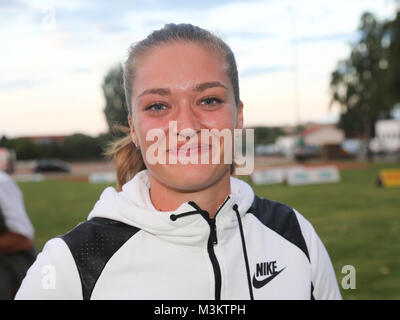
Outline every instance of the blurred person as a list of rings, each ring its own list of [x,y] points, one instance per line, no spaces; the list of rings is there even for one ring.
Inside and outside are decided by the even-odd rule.
[[[22,193],[17,185],[13,180],[6,172],[0,171],[0,299],[5,300],[14,299],[16,293],[28,269],[32,264],[36,257],[36,253],[33,242],[34,229],[26,212]]]
[[[132,46],[124,70],[124,83],[130,128],[126,136],[111,146],[109,153],[115,156],[117,172],[117,188],[109,187],[104,190],[87,219],[65,235],[49,240],[26,276],[17,295],[17,299],[298,299],[342,299],[328,253],[312,226],[299,212],[284,204],[256,196],[250,185],[232,175],[235,164],[222,162],[183,163],[171,161],[153,161],[151,155],[154,150],[154,140],[148,139],[150,133],[158,133],[158,145],[154,156],[167,155],[210,158],[211,151],[218,150],[220,159],[232,150],[221,144],[209,144],[201,135],[202,130],[233,131],[243,127],[243,104],[239,96],[238,73],[234,56],[228,45],[210,32],[189,24],[168,24]],[[170,126],[171,122],[176,122],[176,129]]]

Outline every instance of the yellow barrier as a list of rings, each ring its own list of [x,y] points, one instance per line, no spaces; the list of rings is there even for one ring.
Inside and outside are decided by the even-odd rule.
[[[378,179],[378,185],[386,187],[400,187],[400,170],[398,169],[386,169],[380,171]]]

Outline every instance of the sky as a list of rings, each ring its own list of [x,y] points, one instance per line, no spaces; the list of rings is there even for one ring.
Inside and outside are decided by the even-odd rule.
[[[108,131],[103,111],[105,103],[101,87],[105,75],[109,69],[126,59],[128,47],[168,23],[190,23],[206,29],[221,37],[233,49],[238,65],[241,99],[244,104],[244,126],[264,126],[293,125],[310,121],[325,123],[334,122],[338,117],[338,107],[330,105],[329,76],[340,60],[348,57],[351,44],[357,40],[357,29],[362,12],[371,11],[379,20],[394,18],[396,3],[391,0],[277,0],[252,1],[216,0],[187,1],[181,0],[153,0],[147,1],[125,0],[108,1],[70,0],[49,1],[39,0],[0,0],[0,136],[14,137],[32,135],[60,135],[76,133],[95,135]]]

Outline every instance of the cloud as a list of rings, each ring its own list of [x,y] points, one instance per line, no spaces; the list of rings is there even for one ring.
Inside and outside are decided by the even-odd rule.
[[[0,91],[5,91],[23,89],[32,88],[49,82],[49,80],[47,79],[16,79],[18,80],[6,81],[0,82]]]
[[[240,78],[241,77],[247,77],[256,76],[264,74],[274,73],[291,71],[295,68],[292,66],[287,66],[284,65],[280,66],[264,66],[249,68],[244,69],[243,71],[239,71]]]
[[[25,4],[20,1],[16,0],[2,0],[0,3],[0,8],[3,10],[11,10],[25,8],[26,6]]]
[[[170,1],[156,0],[147,1],[135,0],[119,0],[115,1],[99,1],[95,3],[88,1],[82,1],[75,5],[70,5],[67,1],[55,2],[54,6],[57,16],[57,20],[77,30],[86,24],[87,27],[100,25],[105,32],[110,32],[125,31],[134,21],[127,21],[126,16],[133,16],[139,21],[143,21],[143,16],[151,17],[160,13],[171,11],[177,16],[189,17],[200,12],[204,14],[218,5],[225,5],[238,2],[238,0],[223,0],[217,2],[213,0],[193,1],[169,0]]]
[[[297,44],[308,43],[325,42],[329,41],[346,42],[355,42],[360,34],[356,31],[351,31],[353,32],[337,33],[330,34],[311,36],[306,36],[295,38],[292,42],[292,43]]]
[[[70,72],[71,75],[78,75],[90,73],[94,71],[95,71],[96,68],[93,66],[82,66],[84,67],[80,67],[72,69]]]
[[[0,1],[0,26],[3,26],[19,17],[20,16],[29,12],[29,8],[27,5],[20,1],[12,0],[3,0],[5,1]]]
[[[264,39],[273,37],[279,35],[276,33],[271,33],[261,32],[253,31],[255,32],[249,31],[235,31],[231,32],[227,31],[229,32],[223,32],[222,37],[230,39],[231,38],[236,38],[248,40],[262,40]]]

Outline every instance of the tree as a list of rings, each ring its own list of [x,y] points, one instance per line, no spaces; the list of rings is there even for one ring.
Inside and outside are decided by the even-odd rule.
[[[123,86],[123,70],[120,64],[115,67],[111,68],[105,77],[102,86],[103,93],[105,98],[105,105],[104,112],[109,128],[110,132],[114,132],[114,126],[117,124],[125,126],[128,126],[127,114],[124,89]]]
[[[386,55],[387,53],[382,43],[383,31],[383,24],[378,22],[371,13],[364,13],[361,18],[359,28],[360,40],[352,46],[349,58],[339,62],[336,70],[332,73],[331,78],[332,103],[335,102],[339,103],[342,112],[340,117],[339,126],[347,132],[362,134],[366,140],[367,146],[374,133],[374,123],[381,118],[389,118],[391,110],[393,106],[388,95],[388,63]]]
[[[400,102],[400,36],[400,8],[394,20],[385,22],[383,29],[383,33],[382,44],[387,50],[387,56],[389,76],[389,86],[388,90],[390,102],[394,105]]]
[[[10,140],[4,135],[3,135],[0,140],[0,147],[10,148],[10,144],[11,144]]]
[[[66,159],[76,160],[79,159],[98,159],[102,157],[102,153],[103,151],[97,139],[93,137],[82,134],[77,133],[69,136],[62,142],[62,148],[63,158]]]
[[[27,160],[34,159],[40,156],[40,151],[38,145],[34,142],[27,138],[22,138],[24,139],[15,139],[12,144],[14,151],[15,149],[17,159],[22,160]]]
[[[273,144],[278,136],[281,136],[285,134],[283,130],[279,127],[255,127],[254,130],[254,140],[255,145],[261,144],[262,145],[269,144]]]

